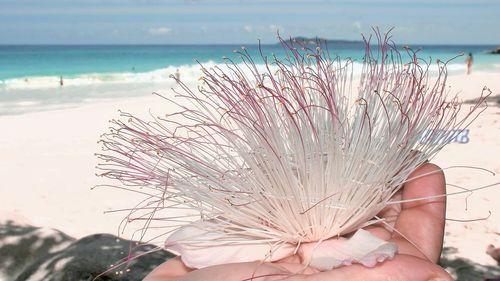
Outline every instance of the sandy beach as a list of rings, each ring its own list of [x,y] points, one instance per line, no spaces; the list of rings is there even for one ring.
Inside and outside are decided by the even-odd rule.
[[[133,207],[141,198],[136,194],[109,188],[90,189],[102,183],[102,179],[95,176],[97,159],[93,154],[99,151],[98,137],[107,130],[109,119],[118,117],[118,109],[144,116],[150,111],[159,114],[172,111],[172,106],[155,95],[87,104],[63,109],[6,116],[0,116],[0,176],[2,180],[0,202],[0,220],[12,219],[22,223],[58,229],[77,239],[93,233],[117,233],[118,226],[125,214],[121,213],[103,214],[108,210]],[[454,249],[452,256],[466,259],[485,266],[495,266],[496,262],[484,252],[488,244],[500,245],[500,184],[471,194],[449,196],[448,201],[445,247]],[[469,128],[469,143],[451,143],[432,161],[444,168],[456,166],[467,166],[487,169],[495,174],[472,168],[450,168],[445,171],[448,183],[471,189],[500,182],[500,165],[498,159],[500,151],[500,105],[491,103]],[[500,73],[475,72],[471,75],[457,74],[449,76],[448,84],[453,92],[458,92],[459,98],[464,101],[477,98],[485,85],[490,88],[493,96],[500,95]],[[450,185],[447,192],[455,192],[461,190]],[[130,238],[131,232],[122,234],[126,238]],[[172,93],[167,89],[163,89],[166,96]],[[464,103],[464,111],[469,106]]]

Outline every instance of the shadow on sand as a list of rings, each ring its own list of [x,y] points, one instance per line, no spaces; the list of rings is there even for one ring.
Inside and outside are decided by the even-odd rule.
[[[487,266],[479,264],[465,258],[455,258],[449,257],[456,253],[457,249],[453,247],[444,247],[442,255],[439,264],[443,267],[449,272],[459,281],[486,280],[500,280],[500,266]]]
[[[136,256],[154,249],[154,245],[138,245],[135,241],[125,240],[109,234],[95,234],[76,240],[57,230],[27,226],[20,226],[10,222],[0,224],[0,279],[20,281],[25,280],[40,280],[61,281],[65,280],[90,281],[100,274],[110,269],[110,265],[115,264],[128,256]],[[146,274],[172,256],[164,251],[156,251],[143,256],[130,259],[126,263],[107,272],[95,280],[142,280]]]

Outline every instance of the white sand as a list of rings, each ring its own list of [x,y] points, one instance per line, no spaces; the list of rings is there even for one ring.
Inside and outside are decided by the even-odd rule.
[[[465,220],[487,218],[491,210],[491,216],[486,220],[481,220],[473,222],[461,222],[447,221],[446,228],[445,247],[453,247],[459,251],[452,256],[465,258],[484,265],[496,266],[496,262],[489,256],[485,254],[486,246],[491,243],[500,248],[500,184],[490,188],[474,192],[467,200],[467,211],[465,198],[467,194],[456,196],[450,196],[448,199],[447,218]],[[470,132],[469,136],[470,142],[466,144],[450,144],[441,151],[433,161],[443,168],[456,165],[465,165],[484,168],[494,172],[496,177],[487,172],[468,169],[452,169],[445,172],[448,183],[459,185],[466,188],[474,188],[494,183],[500,183],[500,105],[491,104],[469,127]],[[470,76],[464,75],[450,76],[449,83],[453,89],[461,89],[459,96],[465,100],[477,97],[481,92],[482,86],[488,86],[492,92],[492,96],[500,95],[500,73],[474,73]],[[461,191],[456,188],[449,187],[448,192]],[[464,105],[464,110],[468,109],[469,105]]]
[[[56,228],[78,238],[92,233],[107,232],[116,234],[117,228],[124,214],[102,214],[106,210],[131,207],[142,198],[135,194],[104,188],[91,191],[91,187],[103,181],[95,176],[97,159],[94,154],[99,148],[97,141],[108,125],[107,121],[118,116],[117,108],[145,115],[148,108],[158,113],[170,111],[167,103],[154,96],[88,105],[75,108],[10,116],[0,116],[0,174],[1,182],[0,205],[0,220],[9,217],[36,225]],[[500,186],[475,192],[468,200],[468,211],[465,210],[464,196],[449,197],[448,217],[455,219],[478,219],[492,213],[488,219],[474,222],[448,222],[445,245],[459,249],[457,255],[485,265],[495,265],[494,261],[483,252],[489,242],[500,247]],[[441,166],[466,165],[486,168],[500,175],[500,144],[498,140],[500,129],[500,107],[491,105],[470,128],[470,142],[466,144],[452,143],[443,150],[434,161]],[[474,73],[470,76],[458,75],[449,77],[449,83],[455,91],[461,90],[460,97],[465,100],[478,97],[484,85],[490,86],[494,96],[500,94],[500,73]],[[470,188],[500,181],[500,176],[494,177],[487,173],[470,169],[454,169],[446,171],[448,182]],[[458,191],[451,187],[449,191]]]

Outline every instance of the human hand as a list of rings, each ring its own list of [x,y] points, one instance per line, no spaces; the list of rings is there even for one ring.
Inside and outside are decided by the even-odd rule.
[[[144,279],[145,281],[229,280],[233,281],[248,280],[265,281],[276,280],[384,280],[452,280],[448,273],[436,264],[441,253],[444,233],[446,202],[445,196],[391,205],[385,209],[379,214],[391,227],[382,224],[365,228],[379,238],[397,243],[398,247],[398,252],[392,260],[381,263],[372,268],[368,268],[358,264],[346,266],[323,272],[311,267],[305,268],[299,255],[292,256],[273,263],[248,262],[213,266],[197,270],[187,268],[179,258],[172,259],[159,266]],[[407,182],[399,193],[392,200],[405,200],[445,194],[445,182],[444,175],[437,166],[430,164],[424,164],[414,171],[409,177],[414,179]]]

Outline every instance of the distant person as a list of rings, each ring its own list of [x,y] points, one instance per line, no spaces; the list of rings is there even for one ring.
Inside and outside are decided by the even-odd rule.
[[[469,75],[471,72],[473,62],[473,58],[472,53],[469,53],[466,60],[467,68],[467,74]]]
[[[62,76],[60,76],[60,82],[59,80],[60,86],[61,86],[65,85],[64,84]]]
[[[178,85],[180,78],[180,72],[178,68],[175,73],[176,84],[177,83]]]

